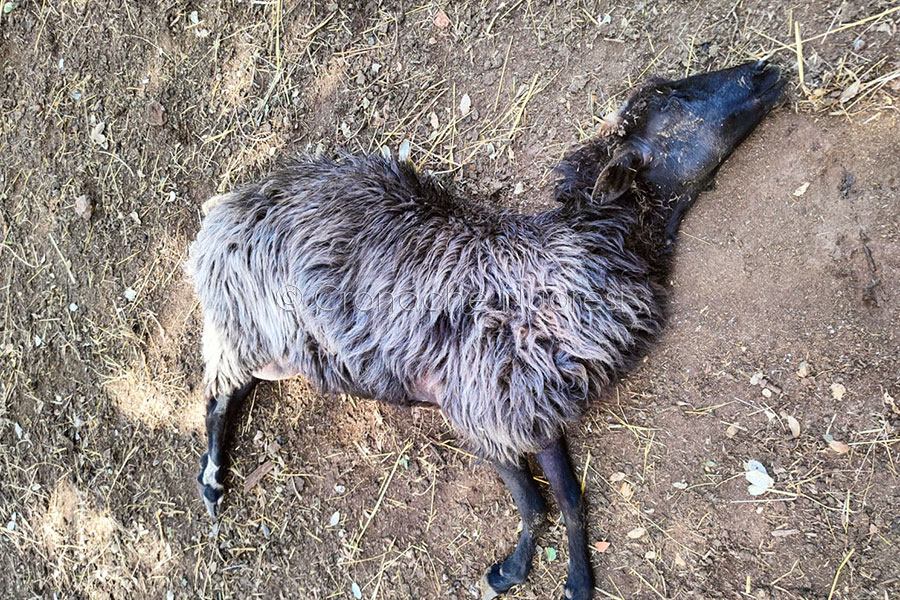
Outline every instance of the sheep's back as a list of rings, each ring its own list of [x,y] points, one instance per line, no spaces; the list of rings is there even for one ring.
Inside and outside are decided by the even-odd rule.
[[[556,212],[536,217],[499,213],[464,204],[407,167],[376,158],[300,162],[260,183],[230,193],[211,209],[191,250],[190,266],[204,315],[248,373],[273,360],[289,365],[325,392],[344,392],[396,402],[427,402],[441,406],[450,421],[482,455],[501,460],[535,449],[578,414],[589,396],[612,377],[641,335],[655,328],[656,301],[639,263],[622,248],[629,216],[612,206],[605,217],[582,226]],[[550,304],[555,299],[568,299],[566,306]]]

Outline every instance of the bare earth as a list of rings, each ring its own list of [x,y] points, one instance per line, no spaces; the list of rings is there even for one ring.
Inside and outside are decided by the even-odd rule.
[[[3,598],[473,598],[482,571],[512,548],[518,516],[498,477],[459,446],[437,412],[396,409],[359,399],[319,397],[301,381],[262,386],[240,419],[224,516],[214,525],[206,515],[193,480],[204,441],[199,348],[200,315],[181,267],[205,200],[299,152],[372,151],[411,142],[411,159],[463,193],[525,212],[550,207],[551,169],[566,148],[592,135],[604,114],[649,75],[676,77],[770,55],[791,80],[788,97],[726,164],[684,223],[673,277],[670,327],[639,369],[599,401],[570,433],[577,470],[584,477],[598,598],[900,599],[900,199],[900,13],[891,1],[768,3],[573,2],[315,3],[56,2],[0,1],[0,198],[2,202],[0,396],[0,589]],[[557,517],[542,543],[531,578],[509,598],[559,598],[567,559],[562,524]],[[744,463],[762,461],[776,484],[762,497],[748,494]],[[805,83],[800,86],[797,51],[803,56]]]

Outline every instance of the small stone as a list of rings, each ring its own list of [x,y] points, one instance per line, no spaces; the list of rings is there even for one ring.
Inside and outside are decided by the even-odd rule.
[[[76,214],[85,220],[89,220],[91,218],[94,209],[93,204],[87,195],[81,195],[76,197],[74,202]]]
[[[799,437],[801,431],[799,423],[795,417],[788,415],[786,419],[793,438]]]
[[[811,373],[811,367],[807,361],[802,361],[798,366],[796,373],[799,377],[803,378],[808,377]]]
[[[446,29],[450,24],[450,20],[448,16],[444,10],[438,10],[433,20],[433,23],[435,27],[441,30]]]
[[[585,87],[588,81],[586,76],[575,76],[570,82],[568,89],[568,93],[577,93],[582,91]]]
[[[837,401],[841,401],[846,392],[845,386],[839,383],[834,383],[830,385],[830,390],[833,398]]]
[[[646,534],[646,529],[642,527],[638,527],[633,529],[626,534],[629,539],[638,539],[642,537]]]
[[[146,114],[146,118],[149,125],[157,127],[165,125],[166,120],[165,109],[158,101],[152,101],[147,105]]]

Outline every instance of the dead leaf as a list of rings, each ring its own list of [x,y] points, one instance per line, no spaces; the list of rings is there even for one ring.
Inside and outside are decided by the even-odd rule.
[[[830,385],[830,390],[833,398],[838,401],[841,401],[846,392],[845,386],[839,383],[834,383]]]
[[[889,393],[885,391],[883,394],[884,403],[890,406],[893,413],[900,415],[900,407],[898,407],[893,397]]]
[[[108,139],[104,132],[106,128],[106,124],[104,122],[100,122],[90,129],[89,136],[90,140],[95,144],[100,146],[104,149],[108,149]]]
[[[633,495],[633,487],[627,482],[623,482],[620,488],[620,493],[625,500],[630,500]]]
[[[472,103],[469,94],[464,94],[461,99],[459,106],[460,113],[464,118],[470,112]]]
[[[739,431],[737,426],[733,424],[730,424],[726,430],[726,435],[730,438],[734,437],[738,432]]]
[[[445,11],[440,8],[436,14],[433,20],[434,26],[441,30],[446,29],[450,24],[450,20]]]
[[[610,482],[615,483],[622,481],[626,478],[626,474],[623,472],[614,472],[610,477]]]
[[[275,465],[275,462],[269,460],[259,466],[245,479],[243,487],[245,493],[253,489],[262,479]]]
[[[753,485],[763,489],[764,492],[774,484],[774,480],[768,474],[758,471],[747,471],[745,474],[745,478]]]
[[[861,87],[861,82],[857,80],[845,89],[842,93],[838,101],[843,104],[854,98],[859,92]]]
[[[850,447],[845,443],[841,442],[837,440],[831,440],[829,443],[829,448],[835,452],[840,455],[848,453],[850,451]]]
[[[603,553],[611,546],[610,542],[606,541],[598,541],[593,544],[595,548],[598,552]]]
[[[754,460],[749,460],[745,466],[745,476],[747,480],[751,484],[748,488],[748,492],[753,496],[758,496],[767,492],[774,484],[774,479],[768,475],[767,471],[764,465],[758,461]]]
[[[794,190],[793,195],[797,197],[804,195],[810,185],[810,182],[803,182],[798,188]]]
[[[646,534],[646,529],[642,527],[638,527],[633,529],[626,534],[628,538],[633,539],[638,539],[642,537]]]
[[[784,537],[800,533],[800,530],[796,529],[787,529],[785,530],[775,530],[771,532],[771,535],[775,537]]]
[[[792,438],[796,438],[799,437],[801,430],[800,425],[796,418],[792,416],[788,415],[786,418],[787,423],[792,435]]]

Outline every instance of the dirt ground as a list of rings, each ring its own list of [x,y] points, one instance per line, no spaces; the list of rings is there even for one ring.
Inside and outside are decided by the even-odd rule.
[[[571,428],[572,452],[589,500],[588,520],[598,598],[900,599],[900,199],[900,7],[890,1],[815,2],[552,2],[530,0],[439,3],[115,2],[0,0],[0,199],[2,204],[0,386],[0,596],[7,598],[372,598],[473,598],[482,572],[513,547],[518,516],[498,477],[459,446],[438,413],[318,396],[301,380],[261,387],[240,420],[223,517],[214,525],[200,503],[194,478],[204,443],[199,347],[200,317],[182,266],[205,199],[260,174],[294,152],[394,151],[408,140],[411,159],[471,196],[527,212],[550,206],[551,169],[566,148],[594,134],[603,115],[649,75],[676,77],[766,56],[782,67],[791,82],[787,98],[728,162],[683,225],[673,278],[670,326],[644,363]],[[527,582],[509,598],[560,598],[566,567],[564,528],[556,515]],[[776,483],[766,494],[751,497],[744,471],[750,459],[762,462]]]

